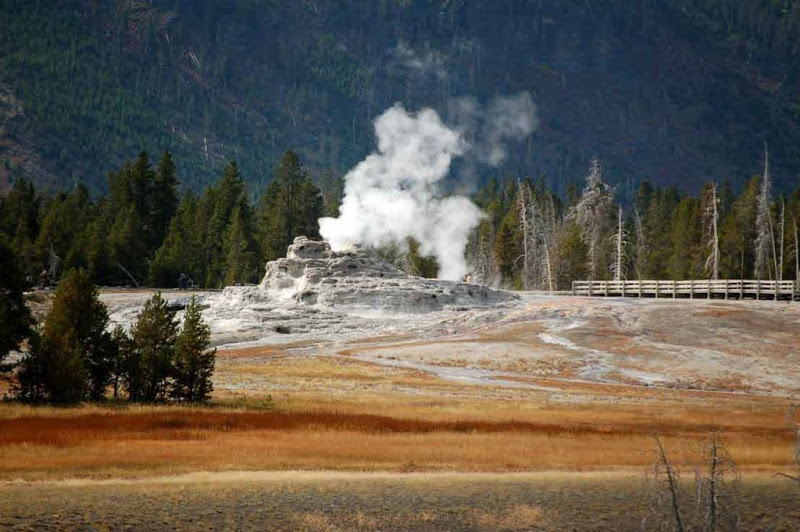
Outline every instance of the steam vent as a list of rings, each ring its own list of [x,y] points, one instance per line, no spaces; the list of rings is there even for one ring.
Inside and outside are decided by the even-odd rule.
[[[261,290],[282,300],[293,300],[301,304],[328,307],[348,306],[399,312],[415,313],[442,310],[448,307],[469,307],[491,305],[517,297],[512,294],[467,283],[426,279],[410,276],[390,265],[371,250],[355,246],[340,252],[333,252],[327,242],[311,240],[305,237],[297,237],[288,249],[287,256],[267,263],[266,274],[260,285]]]

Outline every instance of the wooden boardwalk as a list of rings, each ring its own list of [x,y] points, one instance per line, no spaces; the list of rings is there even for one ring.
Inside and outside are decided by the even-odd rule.
[[[727,279],[723,280],[696,280],[674,281],[661,280],[609,281],[572,281],[572,294],[580,296],[611,297],[685,298],[690,299],[699,298],[734,299],[800,300],[800,283],[791,280],[787,281],[744,280]]]

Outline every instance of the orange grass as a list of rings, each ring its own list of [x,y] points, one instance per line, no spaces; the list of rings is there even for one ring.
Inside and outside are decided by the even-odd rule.
[[[742,468],[776,470],[790,464],[793,434],[784,428],[780,402],[756,401],[749,409],[745,398],[732,399],[704,408],[683,408],[676,404],[615,406],[606,404],[513,407],[490,401],[421,401],[393,407],[389,398],[363,397],[358,400],[331,402],[331,408],[304,409],[314,397],[296,397],[285,410],[259,412],[217,408],[137,407],[122,411],[95,406],[73,409],[33,408],[8,405],[0,421],[0,478],[26,478],[136,476],[205,470],[324,469],[413,471],[420,470],[477,471],[566,470],[602,470],[645,467],[654,461],[652,434],[664,435],[676,461],[694,461],[713,428],[723,428],[725,444]],[[384,411],[387,415],[366,414],[370,404],[373,411]]]

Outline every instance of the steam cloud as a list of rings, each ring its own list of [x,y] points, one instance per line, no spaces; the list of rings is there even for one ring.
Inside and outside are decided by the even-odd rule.
[[[439,185],[447,175],[454,158],[471,154],[493,165],[499,164],[506,156],[504,140],[524,138],[537,126],[536,108],[528,92],[508,98],[495,98],[484,110],[473,100],[464,100],[458,127],[448,127],[434,110],[426,108],[411,114],[399,103],[384,112],[374,123],[379,148],[345,175],[345,189],[339,218],[323,218],[319,220],[321,234],[336,251],[353,244],[380,246],[394,242],[402,244],[408,236],[419,242],[421,255],[436,257],[440,267],[439,278],[459,281],[468,272],[464,252],[470,231],[479,223],[483,214],[468,198],[461,196],[443,197]],[[465,140],[466,135],[475,139],[471,142]],[[481,131],[473,130],[478,125]]]
[[[397,65],[407,70],[416,75],[424,77],[430,74],[434,75],[441,80],[447,78],[447,71],[444,58],[442,55],[434,50],[429,50],[425,53],[421,55],[412,49],[408,44],[401,40],[397,45],[393,51],[394,58]]]

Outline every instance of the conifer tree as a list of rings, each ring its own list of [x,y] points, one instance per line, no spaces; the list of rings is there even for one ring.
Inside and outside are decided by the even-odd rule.
[[[586,259],[588,250],[582,235],[582,229],[573,218],[567,221],[559,235],[558,246],[558,255],[560,277],[558,283],[560,287],[566,288],[570,287],[572,281],[586,278],[587,274],[587,263]]]
[[[208,400],[213,389],[211,378],[214,370],[216,349],[209,349],[210,339],[210,328],[203,321],[199,305],[193,296],[185,312],[183,327],[177,338],[172,387],[169,394],[174,398],[186,402],[204,402]]]
[[[247,201],[245,193],[245,187],[235,160],[232,160],[227,166],[220,184],[213,192],[214,201],[212,214],[209,221],[207,234],[205,238],[207,267],[205,285],[209,287],[219,287],[224,285],[226,275],[225,270],[227,256],[226,237],[234,212],[238,206]]]
[[[224,284],[227,286],[255,281],[256,274],[258,270],[256,244],[254,239],[249,205],[242,199],[232,214],[232,219],[225,236],[224,249],[225,256],[224,277]]]
[[[46,319],[41,337],[34,342],[30,351],[22,362],[19,377],[22,397],[41,399],[59,403],[67,403],[80,401],[87,397],[94,399],[102,398],[111,376],[110,357],[112,353],[112,340],[106,329],[108,317],[105,305],[99,301],[97,290],[92,284],[87,273],[82,270],[71,270],[65,276],[56,291],[51,310]]]
[[[153,233],[153,226],[150,202],[155,174],[152,170],[147,152],[142,151],[134,162],[124,164],[118,172],[109,174],[109,195],[105,211],[105,224],[108,229],[108,255],[110,264],[115,273],[114,280],[116,284],[133,284],[137,286],[146,280],[148,271],[148,263],[155,251],[152,247]]]
[[[40,199],[37,195],[33,184],[27,180],[22,178],[15,181],[10,191],[5,195],[0,195],[0,234],[5,234],[14,254],[17,258],[23,275],[30,275],[38,273],[35,269],[35,242],[39,233]]]
[[[178,180],[176,176],[176,169],[170,152],[165,150],[159,162],[153,181],[150,195],[151,215],[151,248],[153,252],[160,247],[166,236],[172,219],[178,207]]]
[[[157,252],[150,266],[149,279],[150,286],[161,287],[175,287],[181,274],[186,275],[200,283],[205,281],[205,254],[204,245],[206,228],[204,206],[192,193],[188,192],[182,201],[175,215],[172,219],[165,240]]]
[[[754,273],[754,248],[752,244],[756,238],[756,223],[758,207],[758,199],[761,180],[757,177],[753,177],[747,184],[744,190],[732,203],[729,211],[724,219],[720,236],[722,267],[721,276],[725,278],[742,279],[750,278]]]
[[[10,351],[18,349],[20,343],[29,335],[32,322],[29,310],[24,301],[25,280],[20,267],[20,259],[2,234],[0,234],[0,295],[0,372],[3,368],[3,361]]]
[[[168,381],[173,367],[178,324],[173,312],[168,308],[167,301],[157,292],[144,306],[131,330],[132,348],[125,362],[125,381],[131,401],[163,401],[167,396],[169,385]]]
[[[318,220],[323,212],[323,203],[321,191],[316,187],[295,153],[287,150],[280,159],[275,171],[275,175],[260,202],[258,212],[260,240],[265,260],[272,260],[284,255],[288,246],[296,236],[319,237]]]

